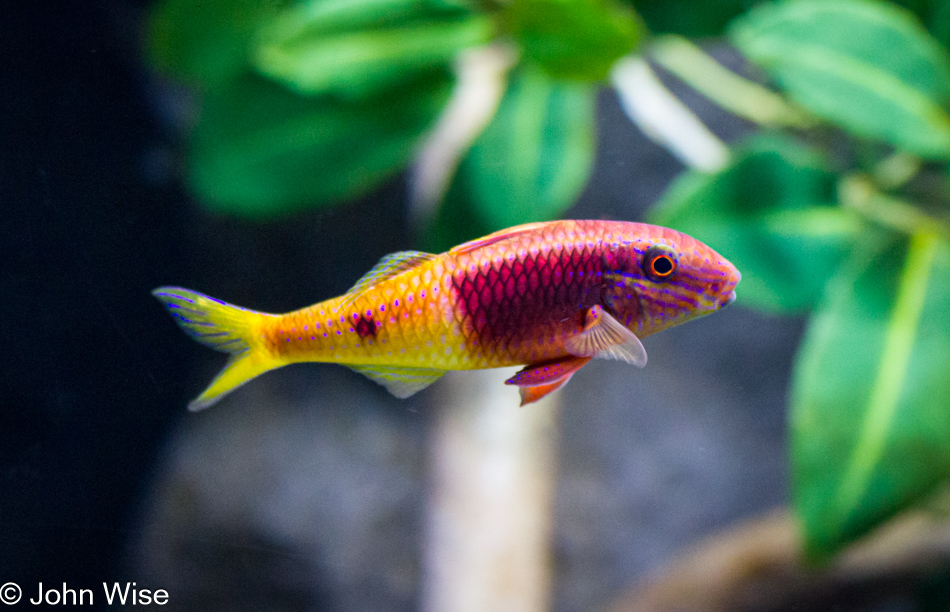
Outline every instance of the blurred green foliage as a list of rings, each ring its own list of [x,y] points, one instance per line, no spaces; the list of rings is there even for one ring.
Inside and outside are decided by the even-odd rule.
[[[691,37],[709,37],[721,35],[732,19],[740,15],[760,2],[760,0],[706,0],[699,2],[695,0],[626,0],[629,4],[634,5],[653,33],[660,34],[678,34]]]
[[[717,174],[694,173],[686,175],[667,192],[664,202],[654,212],[655,222],[679,229],[715,245],[726,246],[728,257],[743,273],[742,289],[743,300],[748,305],[774,312],[794,312],[812,307],[822,294],[824,286],[862,229],[858,214],[836,206],[836,175],[831,171],[826,156],[781,134],[769,133],[754,138],[735,150],[732,164]]]
[[[527,65],[513,70],[509,85],[492,122],[482,131],[461,163],[448,190],[446,201],[425,236],[426,248],[433,251],[445,250],[459,243],[461,238],[475,237],[531,220],[556,218],[574,201],[586,182],[593,162],[595,142],[595,91],[583,82],[557,81],[535,66]]]
[[[293,0],[205,0],[201,2],[186,0],[163,0],[154,10],[149,25],[148,50],[154,64],[164,72],[206,89],[226,83],[240,74],[247,64],[249,46],[261,25],[273,17]]]
[[[418,2],[367,0],[318,0],[292,5],[261,26],[251,51],[251,63],[261,74],[268,76],[305,96],[336,95],[342,99],[355,101],[386,92],[414,91],[417,85],[413,82],[429,73],[444,71],[458,54],[467,48],[488,42],[493,36],[492,22],[488,17],[453,1]]]
[[[189,143],[188,181],[202,202],[222,212],[264,218],[307,207],[335,204],[365,193],[408,166],[449,100],[456,60],[462,52],[488,45],[511,46],[518,58],[497,114],[459,165],[465,168],[470,192],[454,187],[452,207],[469,207],[462,213],[487,228],[560,215],[576,198],[586,182],[594,156],[593,96],[616,59],[635,50],[642,38],[643,26],[632,9],[616,0],[520,0],[516,2],[449,0],[256,0],[196,2],[167,0],[158,5],[151,22],[150,48],[155,64],[171,75],[197,85],[200,115]],[[429,240],[445,235],[445,246],[473,237],[471,224],[458,225],[441,211]],[[531,189],[539,189],[541,208],[535,206]],[[500,168],[505,172],[497,184],[493,178]]]
[[[518,45],[523,56],[531,63],[535,63],[553,77],[588,82],[594,82],[605,79],[610,68],[616,59],[634,50],[641,36],[641,25],[634,12],[621,5],[604,0],[520,0],[505,5],[499,16],[504,29]]]
[[[863,236],[849,260],[839,267],[814,315],[798,359],[793,392],[793,451],[798,511],[808,530],[808,541],[814,554],[830,552],[944,483],[950,468],[950,315],[950,242],[926,230],[907,237],[871,232]]]
[[[428,229],[427,244],[435,250],[509,225],[558,217],[575,200],[589,177],[596,146],[595,101],[618,59],[641,53],[712,101],[760,126],[756,133],[729,149],[729,162],[716,172],[686,171],[653,211],[652,221],[688,232],[718,249],[743,272],[739,303],[775,313],[800,313],[812,316],[796,362],[791,400],[793,495],[809,556],[819,560],[946,486],[950,472],[950,63],[950,0],[787,0],[783,2],[650,0],[212,0],[163,0],[151,19],[150,52],[158,68],[195,86],[200,112],[189,141],[188,180],[201,200],[222,212],[266,218],[304,207],[337,203],[366,192],[408,166],[451,98],[459,54],[487,45],[514,49],[515,63],[502,74],[504,91],[491,119],[463,149]],[[759,81],[732,73],[684,37],[726,37],[760,74]],[[648,40],[645,31],[675,35]]]
[[[690,232],[713,244],[743,271],[740,302],[775,312],[809,312],[811,319],[796,361],[791,398],[791,453],[794,500],[810,558],[821,560],[902,510],[926,500],[946,486],[950,471],[950,192],[946,160],[950,157],[950,117],[948,113],[950,73],[947,48],[931,35],[914,14],[894,4],[869,0],[796,0],[763,4],[732,21],[727,30],[730,39],[809,119],[805,126],[759,134],[733,148],[731,162],[717,174],[686,173],[654,211],[653,220]]]
[[[731,39],[748,58],[769,72],[791,99],[817,116],[846,129],[858,136],[879,140],[924,157],[946,159],[950,154],[950,120],[943,108],[950,95],[950,67],[945,49],[921,30],[902,9],[885,3],[856,2],[795,2],[776,7],[766,6],[751,12],[730,28]]]
[[[420,75],[417,81],[410,81],[411,88],[377,94],[349,102],[328,96],[310,100],[249,71],[205,93],[201,118],[190,141],[189,178],[191,186],[211,208],[248,216],[267,216],[308,203],[331,203],[360,192],[390,175],[394,169],[409,163],[421,134],[443,107],[451,92],[451,76],[445,72]]]

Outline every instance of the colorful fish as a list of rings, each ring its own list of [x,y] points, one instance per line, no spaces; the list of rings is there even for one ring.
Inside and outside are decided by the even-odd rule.
[[[525,365],[507,384],[519,386],[523,405],[537,400],[562,386],[592,358],[618,359],[643,368],[648,358],[639,339],[728,305],[736,298],[734,288],[742,276],[731,263],[702,243],[675,230],[633,222],[568,220],[520,225],[465,243],[439,255],[413,251],[398,252],[385,257],[346,294],[284,315],[267,314],[234,306],[191,290],[162,286],[152,293],[164,303],[180,327],[200,343],[231,355],[227,364],[210,386],[188,406],[192,411],[208,407],[239,386],[266,371],[296,362],[330,362],[344,364],[381,384],[398,397],[405,398],[433,383],[447,371]]]

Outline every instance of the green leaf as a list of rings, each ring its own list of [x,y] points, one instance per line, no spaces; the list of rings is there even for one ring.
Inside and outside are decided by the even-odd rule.
[[[880,140],[927,158],[950,158],[950,118],[942,107],[950,97],[950,62],[945,51],[920,25],[911,13],[893,5],[867,0],[795,0],[776,4],[764,4],[735,23],[730,33],[733,41],[750,59],[759,64],[775,78],[793,100],[817,116],[834,123],[859,136]]]
[[[716,104],[734,114],[765,126],[807,128],[811,122],[810,118],[788,103],[779,95],[760,84],[745,78],[724,67],[701,48],[685,38],[673,34],[654,40],[650,47],[650,58],[655,62]]]
[[[554,81],[536,68],[524,65],[514,73],[493,120],[481,134],[461,163],[427,238],[426,249],[445,249],[466,240],[521,223],[554,219],[560,216],[577,198],[589,177],[595,152],[595,88],[586,84]]]
[[[448,250],[461,243],[486,235],[499,228],[488,224],[478,213],[473,204],[471,191],[462,179],[460,168],[451,184],[435,217],[427,227],[422,239],[422,249],[429,252],[438,253]]]
[[[641,22],[633,10],[611,0],[518,0],[507,4],[501,15],[505,28],[519,44],[524,57],[540,65],[549,75],[558,78],[595,82],[605,79],[610,68],[617,59],[635,50],[644,34]]]
[[[934,36],[938,40],[945,45],[950,42],[950,1],[946,0],[892,0],[897,4],[903,6],[914,13]]]
[[[722,34],[731,20],[761,1],[759,0],[704,0],[700,2],[693,0],[627,0],[634,5],[652,32],[659,34],[674,33],[690,37],[718,36]]]
[[[950,1],[944,0],[935,0],[932,10],[926,19],[926,23],[930,32],[945,46],[950,45]]]
[[[809,326],[795,368],[792,398],[792,455],[795,504],[804,532],[807,553],[814,559],[821,559],[929,493],[950,475],[950,281],[950,245],[934,234],[921,232],[908,240],[883,242],[878,238],[868,251],[861,251],[829,284],[828,292]]]
[[[492,229],[499,229],[525,222],[553,219],[562,214],[575,200],[587,181],[593,162],[595,139],[595,90],[588,85],[553,81],[537,70],[524,69],[512,79],[493,120],[476,141],[463,163],[463,174],[476,210]]]
[[[249,73],[223,88],[210,92],[205,100],[201,120],[193,136],[189,166],[191,187],[212,207],[231,213],[250,216],[274,215],[306,206],[325,204],[364,193],[401,168],[411,158],[424,131],[434,121],[449,97],[452,80],[448,74],[438,71],[408,84],[404,88],[356,103],[326,98],[307,98],[295,94],[277,84]]]
[[[246,67],[250,42],[258,28],[292,0],[164,0],[156,6],[150,17],[147,40],[148,52],[153,63],[160,69],[176,77],[205,85],[221,84],[238,75]]]
[[[310,94],[334,93],[349,97],[360,97],[373,94],[436,68],[448,68],[460,50],[489,42],[493,34],[493,25],[488,17],[471,11],[456,3],[437,0],[310,0],[286,10],[263,29],[258,37],[253,63],[262,73],[285,83],[298,92]]]
[[[716,174],[692,172],[681,177],[669,190],[650,216],[652,222],[683,231],[712,246],[736,265],[744,277],[737,291],[741,303],[775,312],[799,311],[811,306],[861,230],[860,221],[850,212],[833,205],[836,185],[835,178],[820,155],[784,136],[763,134],[738,148],[730,165]]]

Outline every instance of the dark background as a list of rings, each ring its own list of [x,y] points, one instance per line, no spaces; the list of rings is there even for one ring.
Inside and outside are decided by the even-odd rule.
[[[4,578],[93,581],[115,574],[118,554],[153,472],[157,450],[195,388],[184,388],[197,354],[177,335],[149,291],[162,284],[200,285],[239,301],[252,296],[261,309],[292,309],[318,293],[341,292],[382,254],[405,244],[406,232],[400,206],[401,190],[395,184],[352,206],[260,226],[206,216],[190,201],[177,179],[180,160],[177,138],[188,96],[146,69],[140,39],[149,2],[79,0],[59,2],[6,2],[0,10],[0,39],[6,59],[0,101],[2,175],[0,179],[0,295],[4,296],[0,331],[5,358],[0,374],[0,459],[2,466],[0,569]],[[356,222],[367,231],[363,236],[341,231]],[[368,238],[375,245],[363,255],[360,243]]]
[[[136,46],[137,20],[145,3],[65,2],[5,2],[0,9],[0,38],[4,61],[0,103],[2,173],[0,177],[0,293],[3,297],[0,327],[4,357],[0,375],[0,526],[0,570],[4,580],[94,583],[117,573],[117,555],[139,498],[148,484],[157,446],[181,413],[172,409],[183,396],[178,382],[190,366],[157,323],[158,313],[147,298],[149,289],[168,278],[189,278],[181,236],[193,216],[181,190],[155,169],[164,139]]]

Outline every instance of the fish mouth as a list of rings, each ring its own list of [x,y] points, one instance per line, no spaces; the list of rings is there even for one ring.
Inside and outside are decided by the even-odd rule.
[[[725,288],[730,288],[730,292],[727,294],[722,302],[720,308],[725,307],[733,303],[737,297],[735,289],[742,277],[741,273],[731,264],[728,265],[731,273]]]
[[[713,310],[719,310],[728,306],[733,303],[736,299],[736,291],[732,290],[727,294],[720,294],[716,302],[713,302]]]

